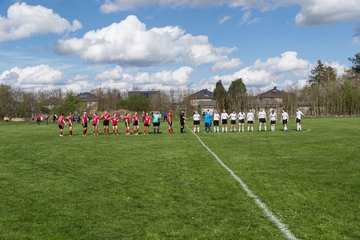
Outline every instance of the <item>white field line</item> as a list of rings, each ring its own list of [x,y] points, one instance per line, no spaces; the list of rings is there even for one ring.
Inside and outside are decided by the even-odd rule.
[[[249,197],[254,200],[254,201],[258,207],[262,209],[267,218],[276,225],[279,230],[285,235],[287,239],[292,240],[298,240],[295,236],[281,220],[273,213],[270,210],[265,203],[250,190],[247,185],[243,182],[241,178],[234,173],[213,151],[189,128],[188,128],[192,133],[200,142],[204,147],[217,161],[223,168],[227,170],[228,173],[238,182]]]

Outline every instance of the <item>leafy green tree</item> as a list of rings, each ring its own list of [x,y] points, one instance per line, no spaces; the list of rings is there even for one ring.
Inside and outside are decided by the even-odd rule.
[[[247,105],[247,98],[246,87],[241,78],[231,82],[228,92],[228,99],[230,110],[234,110],[238,111],[241,110],[245,110]]]
[[[78,110],[79,106],[79,100],[75,94],[74,92],[70,91],[68,92],[67,92],[63,100],[59,110],[60,110],[61,113],[65,113],[66,114],[72,112],[72,113]]]
[[[11,117],[15,116],[16,113],[14,111],[15,100],[12,92],[13,92],[12,88],[9,86],[5,85],[1,84],[3,85],[0,85],[0,117]]]
[[[354,73],[359,75],[360,73],[360,52],[354,55],[356,56],[353,58],[348,58],[348,60],[354,65],[351,68],[351,69]]]
[[[217,102],[217,106],[221,112],[223,109],[227,110],[228,106],[227,92],[224,87],[221,80],[220,80],[218,81],[217,81],[215,86],[214,93],[214,98]]]
[[[120,100],[118,103],[117,107],[120,108],[127,109],[133,111],[148,111],[150,106],[150,102],[149,99],[139,94],[134,94],[130,96],[129,96],[127,100]]]
[[[326,78],[326,67],[322,61],[318,59],[317,64],[314,69],[311,70],[311,75],[309,75],[308,82],[311,86],[313,86],[317,84],[321,84],[323,83],[325,78]]]

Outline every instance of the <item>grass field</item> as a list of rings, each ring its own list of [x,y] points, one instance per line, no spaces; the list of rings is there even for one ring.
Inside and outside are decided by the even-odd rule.
[[[179,134],[178,127],[175,135],[161,134],[157,135],[121,136],[90,136],[58,137],[57,125],[39,126],[32,124],[11,124],[1,123],[0,128],[0,239],[183,239],[286,239],[282,232],[274,225],[234,179],[200,143],[188,129],[186,134]],[[245,182],[248,186],[291,231],[298,239],[360,239],[360,118],[304,118],[302,132],[293,131],[294,123],[290,126],[290,131],[214,134],[199,133],[199,136],[214,153]],[[75,133],[80,134],[80,126],[75,124]]]

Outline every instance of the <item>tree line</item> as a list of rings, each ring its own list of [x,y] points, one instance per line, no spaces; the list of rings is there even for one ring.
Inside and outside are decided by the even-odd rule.
[[[319,59],[308,77],[306,86],[300,89],[296,87],[285,89],[286,94],[283,99],[281,106],[286,108],[288,112],[293,113],[297,107],[306,107],[312,115],[349,115],[360,114],[360,51],[353,58],[349,58],[351,66],[342,76],[338,76],[336,70],[332,67],[325,64]],[[89,110],[86,102],[82,102],[73,91],[64,92],[60,89],[56,89],[36,92],[31,92],[20,89],[15,89],[2,83],[0,86],[0,117],[14,117],[33,118],[35,114],[40,113],[46,114],[57,113],[81,112]],[[116,89],[108,89],[98,88],[90,91],[98,100],[97,111],[112,111],[120,109],[125,109],[133,111],[149,111],[153,110],[164,111],[170,110],[187,109],[190,113],[197,108],[191,105],[188,96],[194,92],[190,90],[172,90],[168,92],[160,91],[149,99],[141,95],[134,95],[128,96],[127,92]],[[241,78],[232,81],[228,90],[225,89],[220,79],[215,85],[214,92],[214,99],[216,100],[218,109],[225,109],[229,111],[235,110],[237,111],[260,107],[255,94],[247,89]]]

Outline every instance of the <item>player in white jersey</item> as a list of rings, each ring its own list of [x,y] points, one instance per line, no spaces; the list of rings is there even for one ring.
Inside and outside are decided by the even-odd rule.
[[[296,113],[296,117],[297,131],[301,131],[302,130],[301,125],[301,120],[302,116],[305,116],[299,108],[298,108]]]
[[[250,109],[248,113],[247,114],[247,131],[253,131],[254,118],[254,114],[251,109]]]
[[[229,116],[224,109],[222,115],[221,113],[222,128],[222,132],[227,132],[228,128],[227,123]]]
[[[240,112],[238,113],[239,125],[239,132],[242,132],[240,131],[244,132],[245,124],[244,125],[245,121],[246,114],[244,112]]]
[[[262,131],[262,127],[264,127],[264,130],[267,131],[266,122],[266,114],[265,109],[262,108],[258,113],[259,127],[259,131]]]
[[[218,113],[219,112],[215,110],[214,113],[213,120],[214,128],[214,132],[217,133],[219,132],[219,126],[220,114]]]
[[[197,111],[195,111],[193,115],[194,129],[194,133],[198,132],[199,134],[200,130],[200,117],[201,119],[200,113],[199,115]]]
[[[283,130],[286,131],[288,130],[287,125],[289,116],[287,112],[286,113],[285,109],[283,109],[281,115],[282,116]]]
[[[235,111],[232,111],[232,113],[230,113],[229,118],[230,116],[230,121],[231,125],[230,128],[230,132],[234,131],[235,133],[236,131],[236,127],[237,129],[236,125],[237,115]]]
[[[272,111],[271,109],[270,117],[269,115],[271,127],[271,131],[275,131],[276,127],[277,114],[274,109]]]

